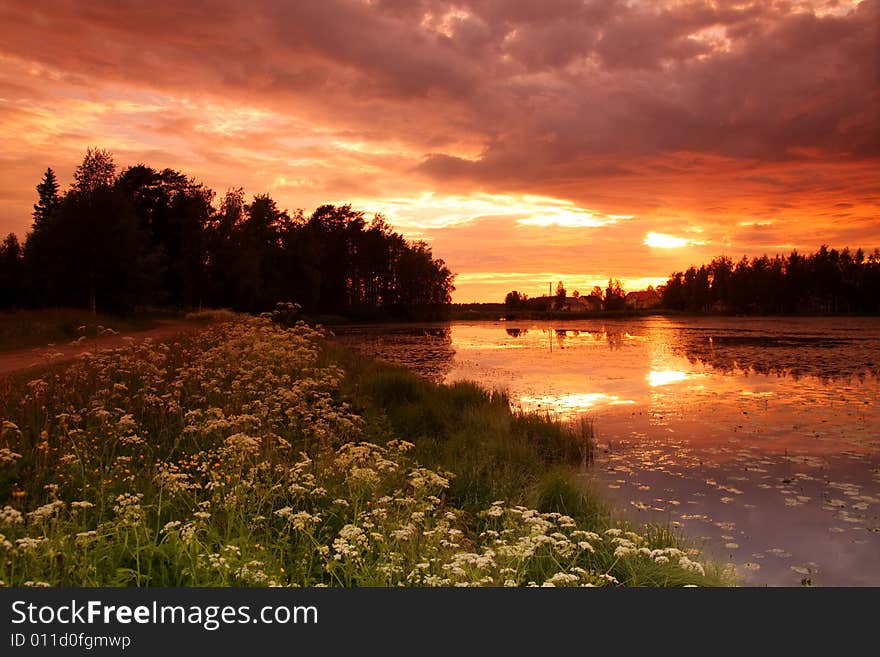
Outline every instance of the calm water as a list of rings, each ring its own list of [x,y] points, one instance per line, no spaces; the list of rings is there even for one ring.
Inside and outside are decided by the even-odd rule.
[[[404,365],[436,381],[475,380],[488,387],[507,389],[513,404],[572,417],[583,413],[593,418],[601,450],[590,473],[635,520],[672,522],[716,558],[734,563],[745,584],[800,585],[803,580],[825,586],[880,585],[880,319],[674,319],[651,317],[628,320],[541,322],[455,322],[441,325],[348,327],[337,331],[339,340],[366,353]]]

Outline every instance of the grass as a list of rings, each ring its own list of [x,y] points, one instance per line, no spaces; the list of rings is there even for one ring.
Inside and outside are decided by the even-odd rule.
[[[456,473],[448,492],[455,502],[470,511],[500,498],[523,503],[527,501],[527,491],[538,483],[546,467],[553,464],[581,465],[593,451],[592,435],[583,432],[583,425],[570,426],[541,415],[511,411],[508,399],[504,393],[486,390],[471,381],[439,386],[423,379],[404,369],[362,358],[332,345],[325,352],[326,362],[339,362],[348,375],[343,383],[344,392],[359,402],[355,410],[367,419],[372,439],[381,441],[389,436],[401,436],[415,443],[417,459]]]
[[[0,580],[5,585],[92,586],[237,586],[282,585],[393,586],[514,585],[713,585],[731,582],[724,572],[698,561],[697,552],[666,531],[620,525],[580,473],[590,454],[591,428],[512,411],[505,396],[468,383],[439,387],[402,370],[356,356],[325,341],[321,333],[302,325],[285,329],[265,319],[238,318],[159,344],[131,341],[118,350],[88,354],[71,364],[0,380]]]
[[[0,313],[0,352],[70,342],[83,338],[89,339],[111,334],[150,329],[156,324],[152,315],[139,316],[124,318],[100,313],[94,314],[86,310],[57,308],[41,310],[24,310]]]
[[[235,318],[236,314],[230,309],[208,309],[190,312],[185,315],[186,320],[205,324],[211,322],[228,321]]]

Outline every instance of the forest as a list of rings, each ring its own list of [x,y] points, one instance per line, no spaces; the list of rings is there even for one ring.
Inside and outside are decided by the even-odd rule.
[[[824,245],[814,253],[803,255],[794,250],[788,255],[763,256],[750,259],[746,257],[735,263],[729,257],[719,257],[697,268],[693,266],[682,272],[673,273],[666,285],[658,289],[662,295],[663,304],[667,309],[691,312],[730,312],[741,314],[880,314],[880,249],[867,254],[860,248],[854,252],[847,248],[839,251]]]
[[[241,188],[231,189],[215,204],[215,192],[185,174],[168,168],[159,171],[141,163],[118,172],[111,152],[90,148],[75,173],[71,186],[64,192],[51,167],[37,186],[32,226],[23,243],[11,232],[0,245],[0,308],[78,307],[123,314],[145,307],[159,306],[176,308],[223,307],[250,312],[269,310],[279,303],[297,303],[305,313],[377,318],[428,318],[440,316],[450,304],[454,275],[424,242],[408,242],[378,214],[370,220],[349,205],[321,205],[308,217],[300,210],[289,213],[267,194],[256,195],[248,202]]]

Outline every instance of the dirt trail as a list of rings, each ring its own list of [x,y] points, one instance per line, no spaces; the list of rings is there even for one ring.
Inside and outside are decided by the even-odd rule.
[[[53,346],[44,346],[0,353],[0,376],[51,364],[68,361],[87,351],[121,347],[124,343],[124,338],[130,337],[138,341],[148,338],[158,340],[198,328],[203,325],[181,320],[159,320],[153,328],[145,330],[89,339],[78,343],[57,343]]]

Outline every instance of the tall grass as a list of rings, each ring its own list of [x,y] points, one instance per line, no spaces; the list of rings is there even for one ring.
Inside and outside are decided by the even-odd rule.
[[[329,346],[325,353],[326,362],[341,362],[348,375],[344,382],[347,392],[358,400],[357,412],[372,420],[371,426],[384,428],[384,433],[373,437],[401,436],[416,443],[416,456],[423,462],[435,464],[456,474],[448,492],[452,499],[469,511],[501,498],[521,503],[527,501],[529,489],[537,484],[547,466],[554,464],[582,465],[593,452],[593,438],[589,426],[582,423],[567,424],[543,415],[512,411],[506,393],[487,390],[472,382],[461,382],[439,386],[425,380],[402,368],[365,359],[337,347]]]
[[[25,310],[0,313],[0,352],[46,345],[50,343],[60,344],[77,340],[93,338],[131,330],[144,330],[150,328],[155,324],[151,316],[130,317],[126,318],[101,313],[92,315],[88,310],[56,308],[41,310]]]
[[[320,332],[300,324],[286,330],[264,319],[240,318],[159,344],[131,341],[119,349],[87,355],[72,364],[0,382],[0,582],[15,585],[245,586],[250,585],[617,585],[716,584],[728,581],[699,562],[690,549],[648,532],[616,527],[596,495],[575,475],[586,453],[586,430],[511,411],[505,397],[468,383],[437,387],[403,370],[368,361],[328,344]]]

